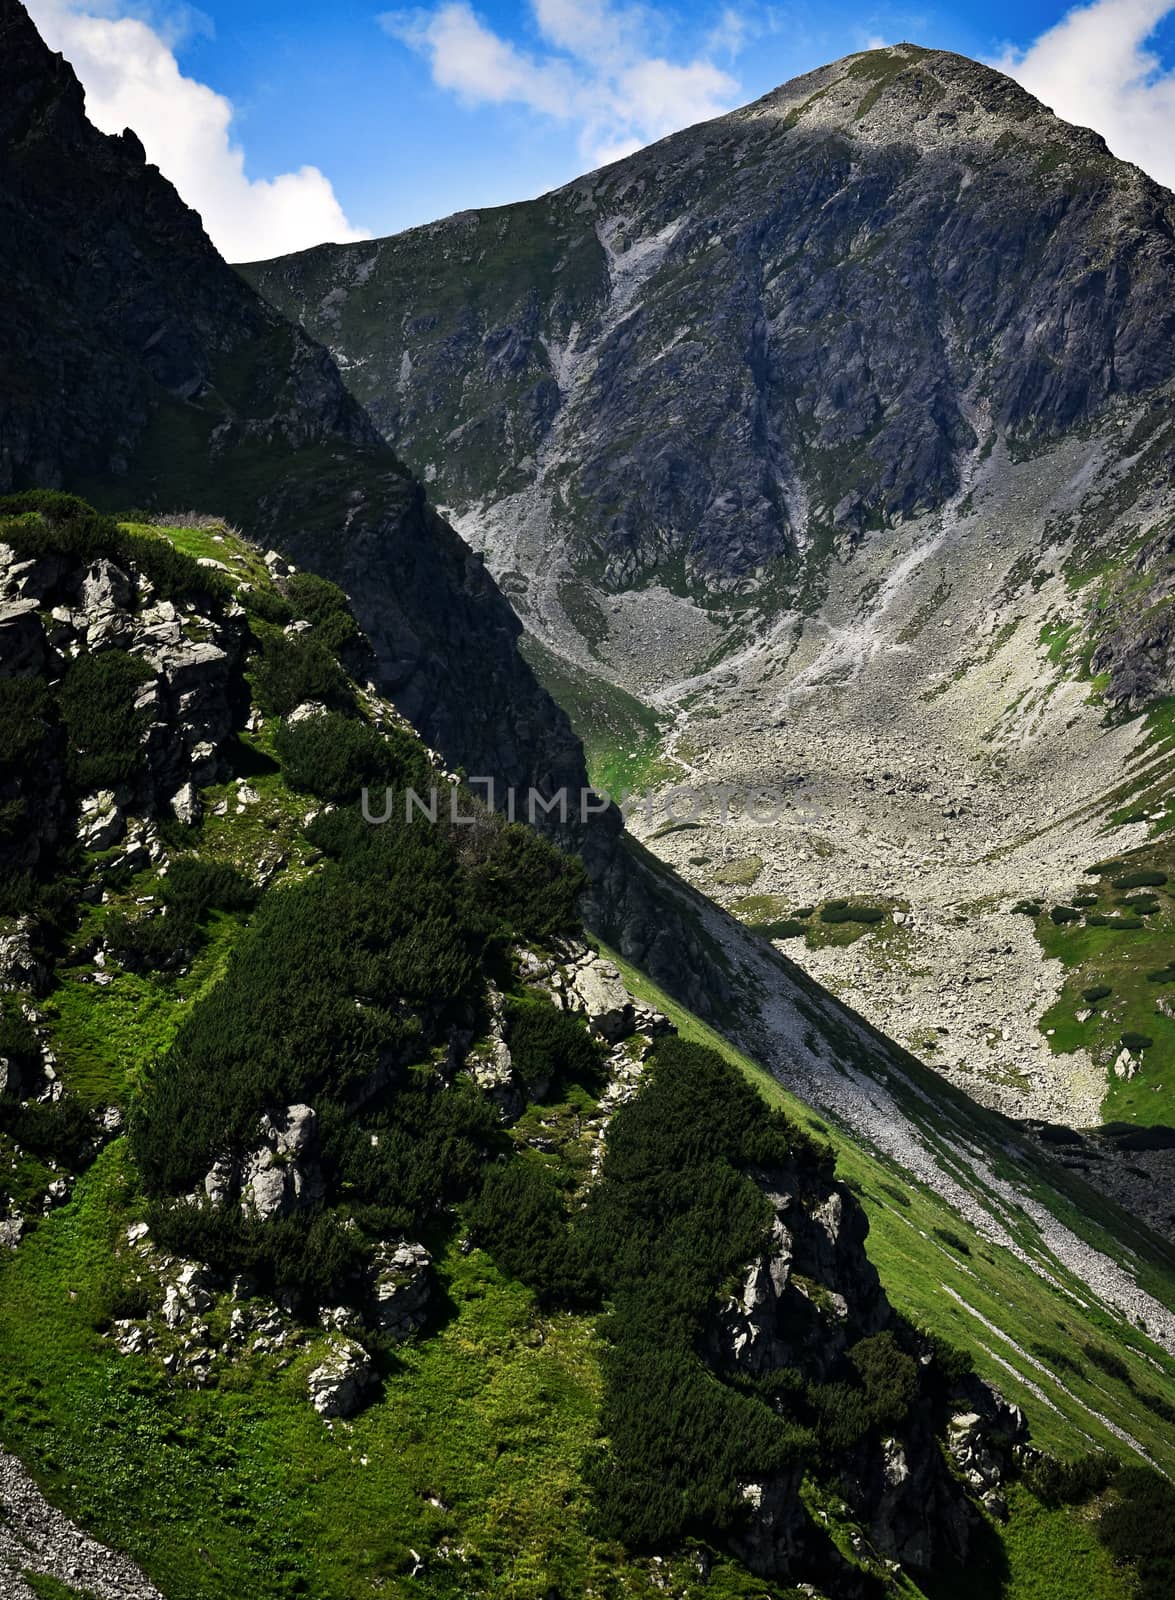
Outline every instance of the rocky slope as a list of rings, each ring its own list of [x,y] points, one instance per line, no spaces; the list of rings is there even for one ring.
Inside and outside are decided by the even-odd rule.
[[[17,1288],[3,1299],[5,1430],[79,1518],[134,1553],[160,1588],[49,1505],[9,1455],[0,1453],[0,1586],[20,1597],[46,1575],[118,1600],[167,1592],[232,1593],[230,1572],[210,1557],[198,1590],[170,1586],[234,1527],[247,1563],[266,1559],[251,1500],[258,1443],[232,1457],[226,1515],[213,1504],[190,1431],[201,1414],[217,1438],[240,1397],[269,1429],[294,1407],[315,1460],[338,1449],[333,1431],[396,1406],[381,1390],[452,1314],[453,1255],[494,1247],[452,1223],[452,1206],[414,1196],[415,1085],[431,1079],[432,1114],[469,1160],[561,1173],[572,1217],[608,1182],[612,1123],[641,1097],[649,1061],[674,1026],[557,917],[574,914],[554,851],[495,869],[509,902],[483,884],[470,978],[436,978],[448,956],[428,864],[437,850],[452,852],[444,873],[471,871],[507,830],[485,816],[475,836],[440,823],[441,840],[399,826],[421,918],[398,932],[396,896],[379,894],[379,913],[349,907],[342,958],[363,977],[318,1039],[309,1018],[295,1023],[302,1064],[325,1052],[326,1076],[290,1076],[288,1026],[332,947],[315,925],[333,921],[329,885],[363,884],[372,851],[394,835],[361,824],[347,748],[416,761],[447,788],[456,783],[373,686],[343,674],[372,664],[336,590],[206,518],[167,530],[98,519],[71,501],[11,503],[0,547],[0,589],[25,607],[0,662],[4,718],[3,777],[20,776],[23,739],[51,749],[58,769],[51,809],[18,785],[7,836],[39,848],[4,860],[3,896],[0,1273]],[[797,1468],[730,1485],[751,1510],[706,1558],[730,1570],[726,1543],[757,1573],[817,1580],[847,1600],[903,1569],[932,1574],[968,1557],[989,1515],[1007,1517],[999,1486],[1028,1460],[1024,1416],[897,1316],[865,1251],[868,1222],[857,1196],[833,1176],[831,1155],[778,1115],[753,1180],[767,1200],[761,1247],[732,1296],[717,1281],[705,1290],[707,1360],[716,1384],[739,1386],[801,1373],[806,1405],[850,1405],[848,1443],[829,1442],[810,1469],[830,1485],[859,1545],[839,1555],[800,1494]],[[105,1395],[149,1394],[184,1447],[175,1468],[188,1511],[203,1519],[199,1550],[152,1513],[143,1483],[120,1495],[117,1528],[103,1509],[103,1475],[152,1470],[160,1440],[73,1418],[96,1403],[90,1381]],[[266,985],[253,1009],[270,1013],[245,1056],[224,1012],[211,1083],[201,1079],[193,1038],[248,979],[261,945]],[[446,1594],[449,1568],[487,1594],[482,1552],[453,1541],[415,1571],[425,1593]],[[38,1274],[49,1274],[65,1310],[28,1322]],[[345,1017],[359,1010],[378,1047],[356,1067]],[[293,962],[278,943],[300,905],[316,907]],[[648,1593],[639,1546],[617,1568],[624,1593]],[[68,1370],[61,1395],[40,1396],[45,1354]],[[454,1157],[445,1142],[427,1149],[425,1191]],[[373,1192],[362,1168],[386,1140],[394,1152]],[[334,852],[355,815],[359,835],[342,879]],[[229,1111],[225,1089],[255,1094],[242,1121]],[[954,1414],[950,1443],[965,1479],[951,1474],[939,1447]],[[363,1593],[376,1593],[396,1566],[376,1562]],[[73,1252],[79,1229],[97,1226],[102,1246]],[[561,1401],[547,1397],[537,1422],[555,1429]],[[311,1556],[296,1546],[282,1571],[301,1574]],[[418,1510],[408,1534],[425,1546],[428,1514]],[[165,1085],[186,1073],[178,1118]],[[724,1067],[764,1124],[768,1109]],[[541,1553],[543,1530],[526,1525],[522,1544]],[[314,1497],[299,1515],[330,1527]],[[413,959],[428,940],[424,989]],[[300,700],[313,669],[320,700]],[[338,997],[312,992],[312,1012]]]
[[[675,828],[663,805],[636,831],[684,876],[762,926],[845,895],[889,908],[880,937],[789,940],[787,953],[989,1105],[1086,1126],[1102,1119],[1119,1038],[1048,1034],[1073,962],[1049,961],[1014,905],[1032,894],[1064,903],[1097,859],[1140,846],[1163,821],[1170,748],[1143,714],[1175,692],[1171,640],[1173,198],[990,68],[907,44],[846,59],[532,203],[453,218],[377,243],[319,249],[243,269],[248,278],[331,347],[350,386],[488,559],[542,649],[535,656],[607,769],[654,782],[789,795],[784,826],[713,826]],[[1145,1068],[1165,1116],[1175,1075],[1175,1038],[1151,1005],[1155,1046]],[[648,717],[618,716],[611,685],[635,697]]]

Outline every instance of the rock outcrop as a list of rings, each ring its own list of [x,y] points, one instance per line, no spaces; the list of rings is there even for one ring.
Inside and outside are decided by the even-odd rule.
[[[374,1371],[370,1357],[357,1342],[337,1337],[323,1362],[310,1373],[307,1381],[311,1403],[320,1416],[328,1420],[347,1418],[355,1414],[364,1404],[374,1379]]]
[[[864,1340],[897,1330],[898,1321],[864,1248],[869,1221],[848,1188],[798,1165],[756,1175],[773,1211],[769,1239],[761,1256],[748,1264],[743,1284],[714,1316],[707,1344],[715,1366],[757,1381],[789,1370],[816,1384],[836,1382],[852,1372],[849,1355]],[[919,1386],[899,1427],[869,1429],[849,1453],[838,1479],[847,1506],[881,1556],[916,1570],[964,1559],[977,1524],[975,1512],[946,1469],[936,1442],[937,1408],[922,1365],[917,1368]],[[812,1529],[799,1497],[797,1471],[789,1470],[770,1480],[745,1486],[750,1518],[736,1545],[754,1570],[787,1573],[811,1546]],[[992,1471],[976,1488],[994,1490],[1012,1464],[983,1454],[982,1463]],[[1001,1414],[1002,1402],[981,1383],[972,1385],[992,1419]],[[977,1442],[969,1460],[981,1460]]]

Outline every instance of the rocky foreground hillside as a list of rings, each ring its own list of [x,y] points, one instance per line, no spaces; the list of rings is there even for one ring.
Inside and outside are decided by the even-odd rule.
[[[608,1561],[623,1593],[649,1593],[651,1551],[674,1575],[696,1560],[740,1587],[739,1572],[814,1579],[828,1595],[868,1595],[984,1556],[985,1529],[1008,1518],[1005,1479],[1041,1467],[1022,1413],[973,1375],[970,1360],[896,1313],[864,1249],[869,1223],[826,1146],[765,1102],[719,1054],[688,1042],[584,942],[576,916],[579,867],[476,805],[363,677],[373,658],[338,589],[204,519],[170,530],[105,521],[66,497],[10,501],[1,543],[5,813],[0,1124],[5,1434],[69,1511],[135,1557],[163,1592],[369,1594],[410,1571],[425,1593],[492,1592],[526,1561],[559,1561],[584,1584]],[[263,1518],[266,1433],[294,1427],[309,1461],[354,1454],[350,1418],[392,1421],[429,1380],[407,1372],[473,1292],[520,1297],[523,1366],[551,1340],[576,1362],[523,1425],[583,1439],[558,1445],[574,1527],[558,1557],[543,1522],[523,1522],[513,1558],[487,1543],[486,1506],[422,1500],[393,1543],[325,1562],[329,1509],[283,1465],[280,1505],[304,1530],[278,1560]],[[0,1574],[100,1579],[114,1595],[154,1593],[127,1562],[101,1556],[4,1461]],[[363,821],[362,783],[442,789],[472,821]],[[402,1464],[364,1454],[348,1468],[387,1484]],[[806,1483],[853,1534],[848,1547],[832,1539]],[[467,1442],[446,1472],[475,1476]],[[498,1492],[523,1492],[509,1469]]]
[[[1010,1113],[1079,1129],[1115,1122],[1174,1123],[1175,1033],[1156,984],[1175,930],[1163,892],[1137,928],[1124,926],[1111,875],[1090,907],[1087,869],[1125,854],[1122,871],[1169,875],[1170,706],[1175,684],[1171,553],[1175,267],[1172,196],[994,71],[956,56],[903,45],[848,58],[530,203],[453,217],[384,241],[320,249],[242,269],[250,281],[331,347],[351,388],[486,558],[527,624],[533,660],[585,736],[597,778],[661,790],[661,807],[633,824],[651,849],[969,1093]],[[779,825],[715,825],[721,806],[667,815],[672,783],[714,794],[767,790],[788,799]],[[1073,1158],[1133,1203],[1151,1201],[1106,1147]],[[1112,988],[1091,1010],[1085,990]]]

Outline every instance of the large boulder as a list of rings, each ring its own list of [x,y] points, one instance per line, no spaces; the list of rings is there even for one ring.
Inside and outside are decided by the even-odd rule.
[[[82,798],[80,819],[78,826],[78,841],[84,849],[97,852],[105,851],[119,841],[125,830],[125,816],[112,790],[102,790]]]
[[[316,1142],[316,1114],[310,1106],[297,1103],[282,1110],[264,1113],[258,1126],[263,1143],[244,1160],[240,1185],[241,1208],[264,1220],[291,1214],[317,1202],[323,1195],[323,1180],[313,1153]]]
[[[43,957],[33,947],[31,935],[35,925],[31,918],[21,918],[0,932],[0,993],[13,993],[23,991],[40,992],[49,981],[49,968]]]
[[[328,1353],[322,1363],[310,1373],[307,1381],[311,1403],[319,1415],[327,1419],[346,1418],[355,1414],[366,1402],[375,1375],[371,1359],[365,1350],[353,1340],[338,1337],[332,1340]]]
[[[593,1033],[611,1044],[631,1034],[633,1026],[633,1000],[616,967],[599,956],[592,956],[569,974],[567,995],[570,1008],[584,1014]]]
[[[273,1220],[317,1204],[323,1197],[324,1183],[317,1157],[317,1129],[314,1109],[303,1103],[264,1112],[257,1125],[259,1145],[247,1153],[222,1154],[214,1163],[191,1199],[221,1207],[238,1204],[243,1212],[259,1220]]]

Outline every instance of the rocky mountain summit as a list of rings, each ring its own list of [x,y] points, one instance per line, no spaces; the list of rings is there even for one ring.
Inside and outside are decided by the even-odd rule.
[[[956,55],[903,44],[845,59],[787,84],[750,106],[668,139],[532,203],[460,215],[377,243],[322,247],[243,270],[267,297],[328,344],[380,428],[487,548],[512,593],[536,581],[532,566],[507,554],[537,546],[614,591],[659,582],[702,597],[762,584],[798,586],[807,551],[944,505],[998,437],[1033,446],[1097,414],[1109,398],[1149,393],[1173,377],[1174,207],[1167,192],[1110,156],[1099,136],[1061,122],[1005,76]]]

